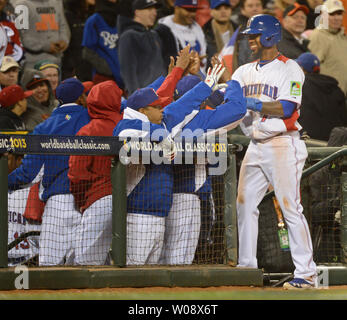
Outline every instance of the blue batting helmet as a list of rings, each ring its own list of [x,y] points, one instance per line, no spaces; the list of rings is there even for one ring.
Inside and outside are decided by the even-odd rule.
[[[261,34],[260,40],[261,44],[265,47],[272,47],[281,40],[281,25],[278,19],[273,16],[265,14],[260,14],[252,17],[248,20],[247,24],[247,28],[241,33],[246,35],[257,34]]]

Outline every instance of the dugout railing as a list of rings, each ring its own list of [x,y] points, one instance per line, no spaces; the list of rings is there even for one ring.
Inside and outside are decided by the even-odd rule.
[[[72,270],[66,267],[59,267],[59,272],[65,270],[74,280],[69,283],[61,284],[54,280],[53,284],[45,286],[43,273],[48,271],[44,268],[29,268],[35,272],[40,272],[35,288],[49,288],[100,287],[105,282],[105,278],[112,277],[105,286],[115,287],[122,286],[181,285],[185,286],[232,285],[263,285],[263,273],[281,274],[293,271],[289,251],[283,252],[279,246],[277,218],[271,201],[273,194],[267,194],[260,208],[261,213],[259,223],[258,256],[260,270],[240,270],[234,267],[237,262],[237,225],[236,208],[237,178],[240,162],[249,140],[243,136],[229,135],[227,141],[221,141],[227,145],[223,153],[227,162],[226,170],[223,175],[222,216],[223,237],[221,263],[213,266],[198,262],[191,266],[163,266],[159,269],[155,266],[126,268],[126,217],[127,213],[126,194],[126,166],[115,156],[111,172],[112,181],[116,181],[117,189],[113,189],[112,251],[110,251],[113,263],[108,267],[115,271],[118,276],[107,270],[106,275],[99,269],[97,274],[102,273],[101,279],[87,267],[77,267]],[[309,153],[302,179],[302,205],[311,230],[317,264],[346,266],[347,238],[347,170],[345,165],[347,156],[347,148],[327,148],[323,142],[308,140],[307,144]],[[313,226],[312,198],[309,181],[311,175],[325,168],[335,169],[333,179],[335,184],[334,205],[339,207],[340,215],[333,214],[338,220],[331,230],[331,213],[322,214]],[[7,262],[8,256],[7,213],[7,156],[0,156],[0,263],[0,271],[9,270]],[[17,142],[14,146],[14,136],[0,136],[1,144],[0,151],[25,154],[46,152],[41,149],[37,139],[33,136],[16,136]],[[82,137],[86,141],[109,143],[112,152],[105,150],[100,153],[117,156],[124,143],[116,138],[94,137]],[[55,148],[52,154],[99,154],[100,150],[88,151],[74,150],[70,147],[66,149]],[[0,278],[7,273],[7,283],[3,289],[13,289],[13,270],[8,273],[0,272]],[[345,285],[345,273],[339,273],[337,283]],[[131,280],[118,270],[131,270]],[[40,137],[40,141],[51,142],[52,137]],[[54,137],[58,142],[74,137]],[[329,184],[322,184],[321,190],[329,189]],[[144,272],[151,272],[144,282]],[[4,143],[4,139],[13,141],[10,145]],[[60,279],[57,273],[52,273],[54,279]],[[332,195],[326,193],[324,201]],[[332,257],[328,255],[333,245]],[[268,235],[261,239],[262,232]],[[271,203],[268,207],[265,202]],[[50,273],[46,276],[51,279]],[[329,225],[328,229],[323,224]],[[88,276],[88,281],[83,278]],[[317,256],[318,251],[322,252]]]
[[[127,165],[121,159],[119,155],[120,150],[124,150],[124,144],[131,147],[125,153],[126,157],[136,150],[138,159],[144,158],[152,148],[148,148],[148,141],[144,143],[140,142],[127,143],[112,137],[79,137],[78,143],[74,137],[58,136],[44,136],[20,135],[1,135],[1,141],[0,150],[3,155],[0,160],[1,195],[0,212],[1,219],[0,226],[0,267],[7,267],[7,251],[15,246],[26,236],[37,235],[37,232],[29,232],[19,235],[16,240],[7,245],[7,227],[8,220],[7,209],[7,178],[8,174],[6,153],[19,154],[81,155],[111,155],[115,157],[112,163],[111,178],[113,186],[112,200],[113,208],[111,253],[113,265],[119,267],[126,267],[126,229],[127,209],[126,176]],[[219,230],[220,242],[216,259],[203,261],[203,259],[195,258],[193,264],[212,264],[237,265],[237,239],[236,216],[236,188],[237,182],[236,171],[235,152],[240,151],[240,145],[228,143],[226,139],[198,141],[200,142],[188,141],[180,142],[176,157],[181,153],[181,160],[192,165],[200,153],[200,158],[208,164],[208,155],[215,155],[213,166],[217,160],[224,163],[225,167],[220,175],[223,179],[218,181],[218,207],[214,210],[219,213]],[[101,143],[109,147],[102,150],[93,147]],[[212,183],[212,187],[215,187],[216,183]],[[209,252],[212,256],[217,254]]]

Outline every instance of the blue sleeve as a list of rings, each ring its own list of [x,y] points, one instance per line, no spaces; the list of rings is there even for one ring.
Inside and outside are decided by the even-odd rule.
[[[219,105],[216,109],[212,110],[201,110],[189,124],[184,128],[188,128],[194,131],[196,129],[201,129],[205,132],[210,129],[210,130],[217,129],[224,127],[231,124],[236,121],[240,120],[246,113],[247,110],[245,98],[243,97],[242,90],[238,82],[234,80],[227,82],[228,86],[225,93],[225,103]]]
[[[164,76],[161,76],[158,78],[153,82],[150,85],[146,86],[155,89],[153,90],[158,90],[158,89],[162,84],[164,82],[165,78]]]
[[[35,178],[39,172],[44,162],[42,155],[25,155],[23,159],[22,164],[15,170],[10,173],[8,177],[8,190],[15,190],[19,189],[23,185],[31,183]]]
[[[82,46],[84,46],[93,49],[97,46],[98,40],[98,36],[97,31],[95,25],[95,20],[94,16],[92,16],[86,21],[83,32]]]
[[[182,97],[168,105],[164,110],[163,115],[163,121],[170,132],[176,125],[186,120],[188,116],[192,114],[194,110],[199,110],[202,103],[204,101],[211,95],[212,91],[210,87],[203,82],[201,82],[193,88],[184,94]]]
[[[286,100],[280,100],[280,101],[282,105],[284,114],[283,118],[290,118],[293,113],[296,107],[296,104],[297,103]]]

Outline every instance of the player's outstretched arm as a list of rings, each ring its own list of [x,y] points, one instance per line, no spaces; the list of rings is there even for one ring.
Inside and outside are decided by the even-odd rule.
[[[280,101],[267,102],[263,102],[258,99],[254,98],[246,98],[247,108],[247,109],[255,111],[265,115],[276,116],[282,117],[284,116],[284,112],[282,104]]]

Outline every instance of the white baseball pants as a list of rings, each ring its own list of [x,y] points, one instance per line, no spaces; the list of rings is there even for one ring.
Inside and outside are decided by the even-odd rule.
[[[158,264],[163,245],[165,228],[165,217],[161,217],[147,214],[131,213],[127,213],[127,234],[126,265],[133,265]]]
[[[47,200],[42,218],[41,230],[39,244],[39,266],[51,266],[64,264],[64,259],[66,265],[72,265],[73,263],[74,254],[73,249],[74,245],[75,231],[81,220],[81,213],[75,210],[73,195],[69,194],[54,195]]]
[[[195,254],[199,238],[201,222],[200,201],[199,197],[195,194],[181,193],[173,193],[173,202],[169,214],[166,218],[164,246],[160,262],[163,264],[179,265],[184,264],[192,264]]]
[[[278,136],[261,143],[251,142],[246,153],[241,166],[238,188],[237,206],[239,242],[239,256],[238,267],[258,268],[256,256],[257,252],[258,222],[259,212],[257,208],[264,196],[270,184],[274,187],[275,194],[283,213],[288,229],[290,249],[295,268],[294,277],[299,278],[309,278],[316,275],[316,266],[313,260],[313,250],[310,232],[300,201],[300,181],[307,153],[304,141],[300,140],[298,133]]]
[[[112,195],[108,195],[96,201],[84,211],[80,225],[76,228],[75,261],[75,265],[104,265],[111,245],[112,237]]]

